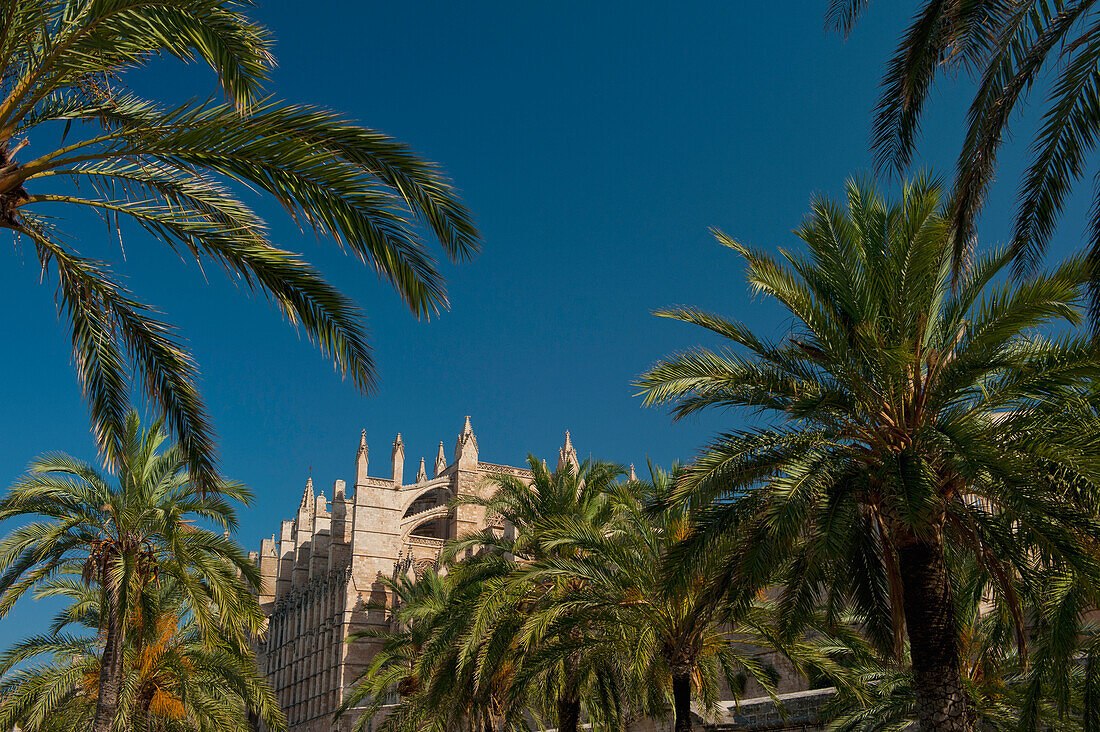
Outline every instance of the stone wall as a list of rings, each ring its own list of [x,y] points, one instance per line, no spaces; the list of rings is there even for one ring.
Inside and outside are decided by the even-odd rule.
[[[823,732],[825,728],[820,717],[820,710],[836,691],[833,687],[782,694],[777,697],[782,705],[783,711],[767,696],[742,700],[738,703],[722,702],[723,710],[719,717],[705,724],[706,729],[715,731],[740,730],[755,732]]]

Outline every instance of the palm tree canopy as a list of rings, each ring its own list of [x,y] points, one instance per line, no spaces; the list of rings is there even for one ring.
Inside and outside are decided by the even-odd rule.
[[[488,516],[500,517],[491,527],[451,541],[444,550],[445,561],[469,555],[453,566],[454,582],[460,592],[471,597],[470,628],[459,658],[470,664],[480,678],[496,668],[507,668],[506,692],[517,712],[528,706],[561,729],[577,725],[581,713],[597,729],[617,728],[624,716],[625,686],[614,637],[601,633],[592,616],[580,611],[588,585],[583,576],[555,571],[576,556],[577,547],[557,539],[565,526],[603,537],[617,531],[617,515],[612,498],[613,485],[623,472],[620,466],[603,462],[564,463],[553,473],[533,456],[527,457],[532,483],[508,474],[491,476],[493,490],[484,496],[460,496],[455,502],[482,507]]]
[[[123,443],[125,459],[116,482],[109,480],[91,466],[61,453],[51,453],[34,461],[27,472],[0,501],[0,519],[27,519],[0,540],[0,618],[7,614],[16,601],[28,591],[79,566],[84,581],[102,584],[109,579],[122,588],[123,607],[133,607],[146,585],[157,579],[174,581],[187,599],[194,621],[205,631],[246,639],[262,631],[264,620],[252,591],[260,585],[258,568],[227,533],[236,527],[236,513],[230,501],[250,502],[252,494],[241,484],[220,481],[217,492],[200,492],[188,473],[185,453],[177,444],[160,451],[167,435],[159,422],[142,431],[136,412],[126,419]],[[198,522],[210,523],[226,533],[199,528]]]
[[[1100,123],[1096,110],[1100,81],[1097,59],[1100,49],[1100,18],[1094,1],[1052,3],[1038,0],[1024,2],[939,0],[921,3],[885,71],[873,125],[872,144],[879,167],[902,172],[909,166],[919,135],[920,122],[931,89],[943,71],[962,68],[977,84],[968,114],[966,132],[957,163],[955,184],[956,198],[949,217],[957,233],[956,264],[960,263],[964,244],[973,237],[975,222],[994,177],[999,146],[1009,137],[1009,125],[1014,112],[1038,80],[1049,80],[1041,122],[1031,147],[1031,160],[1020,184],[1011,250],[1018,273],[1035,272],[1053,234],[1068,193],[1085,172],[1089,153],[1095,149]],[[863,0],[829,0],[828,23],[847,35],[867,3]],[[1089,257],[1094,269],[1100,258],[1100,194],[1094,194],[1093,211],[1088,225]],[[1100,275],[1092,275],[1090,310],[1095,328],[1100,321]]]
[[[728,350],[696,349],[660,362],[638,380],[647,402],[670,404],[677,418],[715,407],[740,409],[759,416],[766,425],[723,433],[704,449],[681,487],[704,505],[716,498],[684,552],[723,557],[734,602],[750,602],[758,590],[776,580],[785,588],[778,602],[780,625],[793,630],[821,602],[834,622],[847,607],[854,607],[870,637],[885,651],[901,655],[904,622],[898,553],[916,545],[955,547],[973,553],[1023,630],[1015,584],[1032,576],[1035,556],[1055,557],[1086,577],[1096,577],[1096,563],[1078,539],[1097,531],[1095,491],[1100,474],[1100,426],[1092,384],[1100,369],[1094,344],[1071,329],[1052,337],[1041,334],[1048,324],[1079,322],[1089,268],[1082,257],[1071,258],[1055,271],[1017,284],[998,282],[1012,254],[1002,249],[969,260],[952,286],[953,245],[941,190],[924,177],[906,185],[901,203],[886,204],[869,184],[850,182],[844,208],[820,198],[798,232],[807,253],[781,251],[777,259],[718,234],[718,240],[746,260],[751,288],[776,301],[791,315],[791,335],[777,342],[758,336],[742,324],[687,307],[662,311],[659,315],[698,325],[728,340]]]
[[[755,679],[770,694],[774,683],[755,656],[768,642],[760,626],[771,610],[762,606],[743,607],[731,614],[718,587],[717,562],[683,564],[674,550],[695,531],[695,514],[689,501],[675,500],[675,489],[683,469],[676,465],[670,473],[650,464],[650,479],[619,482],[606,488],[612,517],[603,528],[580,521],[559,521],[543,529],[543,541],[557,552],[553,561],[528,563],[520,570],[529,583],[565,583],[575,588],[556,622],[560,627],[587,626],[592,647],[604,646],[606,654],[621,659],[630,708],[655,718],[663,718],[673,706],[674,679],[689,679],[688,692],[706,713],[717,712],[722,686],[737,695],[747,679]]]
[[[435,167],[392,138],[316,107],[282,104],[264,96],[263,86],[273,62],[268,32],[247,17],[247,0],[13,0],[0,7],[0,223],[34,248],[41,269],[56,280],[58,314],[68,322],[76,370],[90,410],[96,439],[109,462],[119,458],[131,376],[162,411],[188,457],[191,473],[201,486],[212,488],[217,480],[212,430],[196,387],[196,366],[176,333],[123,286],[107,261],[78,253],[66,236],[64,215],[84,211],[103,217],[113,229],[126,222],[142,228],[183,257],[219,265],[234,280],[261,291],[333,361],[339,373],[364,390],[372,389],[375,373],[358,306],[335,289],[298,254],[273,246],[266,225],[232,190],[239,183],[274,197],[300,225],[331,239],[391,283],[415,315],[427,317],[447,306],[446,290],[424,234],[434,236],[450,260],[466,259],[478,250],[477,233],[449,181]],[[123,72],[142,66],[160,54],[211,67],[228,101],[171,107],[135,96],[122,84]],[[34,158],[15,159],[33,141]]]

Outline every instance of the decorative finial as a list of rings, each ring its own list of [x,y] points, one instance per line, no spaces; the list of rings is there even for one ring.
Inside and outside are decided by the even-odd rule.
[[[400,433],[398,433],[394,442],[391,455],[392,475],[393,482],[395,486],[401,486],[403,478],[404,449],[404,445],[402,437]]]
[[[359,450],[362,451],[367,449],[367,446],[365,430],[364,428],[361,433],[361,439],[359,445]]]
[[[579,463],[576,451],[572,444],[570,432],[567,430],[565,436],[565,441],[563,447],[559,449],[559,460],[557,466],[557,471],[561,473],[567,466],[571,466],[574,473],[579,472]]]
[[[466,416],[463,429],[456,441],[454,460],[458,465],[458,470],[471,470],[476,468],[478,447],[477,437],[473,433],[470,415]]]
[[[425,458],[421,456],[419,468],[416,479],[418,483],[427,480],[427,477],[425,465]]]
[[[632,462],[629,467],[629,481],[633,482],[637,481],[637,477],[635,471],[635,467]]]
[[[444,449],[444,443],[440,441],[435,462],[435,476],[437,477],[446,469],[447,465]]]
[[[314,494],[312,476],[310,475],[307,481],[303,494],[300,507],[310,507],[314,499]]]

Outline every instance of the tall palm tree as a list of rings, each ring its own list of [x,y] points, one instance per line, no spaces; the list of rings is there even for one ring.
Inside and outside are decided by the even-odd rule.
[[[575,555],[576,548],[553,540],[555,532],[563,525],[584,526],[587,531],[601,535],[615,531],[616,516],[611,499],[612,486],[623,470],[618,466],[587,461],[576,466],[567,462],[552,473],[532,455],[527,460],[534,479],[530,485],[515,476],[502,474],[491,477],[494,490],[486,496],[462,496],[457,503],[472,504],[501,519],[505,528],[487,528],[450,542],[443,553],[446,561],[466,556],[456,581],[476,594],[469,633],[465,637],[460,657],[474,662],[478,677],[488,677],[491,669],[509,667],[512,699],[539,700],[545,715],[555,721],[559,732],[576,732],[584,717],[597,726],[614,723],[623,716],[621,682],[614,646],[598,636],[596,627],[570,616],[569,609],[579,602],[585,589],[582,577],[544,571]]]
[[[203,633],[192,621],[187,599],[173,580],[145,587],[140,601],[146,613],[134,613],[128,618],[124,651],[124,695],[120,717],[130,729],[192,730],[249,728],[249,714],[255,714],[270,730],[285,730],[285,720],[268,685],[258,669],[251,647],[220,635]],[[79,568],[74,568],[74,576],[59,576],[41,585],[35,597],[67,598],[69,605],[57,616],[48,633],[26,639],[0,656],[0,670],[5,678],[0,688],[0,725],[38,731],[87,728],[93,720],[99,683],[101,646],[95,638],[100,624],[101,592],[79,581]],[[94,635],[65,632],[72,624]]]
[[[27,472],[0,501],[0,518],[29,520],[0,539],[0,618],[28,591],[80,564],[85,583],[96,583],[102,593],[100,618],[104,641],[100,662],[94,732],[108,732],[115,719],[124,680],[125,626],[144,588],[154,580],[171,579],[187,601],[193,622],[203,633],[218,633],[242,643],[262,630],[263,618],[252,590],[260,586],[259,571],[231,537],[196,527],[194,521],[208,522],[229,531],[236,527],[236,513],[228,499],[249,503],[251,496],[246,487],[223,481],[213,490],[201,491],[187,471],[187,454],[178,443],[159,451],[166,437],[161,421],[142,431],[137,414],[132,411],[125,421],[117,482],[110,481],[92,466],[61,453],[48,454],[34,461]]]
[[[582,589],[562,619],[565,624],[580,622],[599,628],[596,638],[603,642],[618,643],[638,709],[650,716],[664,716],[671,698],[676,732],[689,732],[693,727],[691,700],[697,697],[708,712],[716,711],[722,684],[736,692],[748,675],[771,693],[772,681],[754,655],[763,639],[755,628],[767,611],[751,604],[732,615],[713,582],[713,562],[683,566],[672,551],[695,530],[690,502],[673,500],[673,491],[681,471],[667,472],[650,465],[650,481],[630,481],[614,486],[610,497],[616,515],[615,532],[593,532],[586,523],[564,523],[547,531],[547,540],[561,556],[559,560],[533,571],[533,579],[553,578],[572,581]]]
[[[1071,330],[1046,338],[1040,332],[1048,323],[1078,323],[1090,269],[1082,257],[1071,258],[1055,271],[1017,284],[995,284],[1012,256],[1004,249],[968,261],[952,286],[953,245],[941,190],[934,182],[922,178],[906,185],[900,203],[885,204],[869,184],[849,183],[847,209],[819,199],[797,233],[807,253],[781,251],[779,260],[718,234],[718,240],[746,260],[751,288],[776,301],[790,316],[791,332],[778,342],[758,335],[742,324],[686,307],[659,314],[700,326],[730,341],[729,350],[696,349],[658,363],[638,381],[648,404],[671,404],[677,418],[715,407],[742,409],[765,420],[763,426],[731,430],[709,444],[694,463],[688,482],[700,502],[717,498],[689,550],[726,556],[730,593],[775,581],[784,588],[779,603],[779,623],[790,632],[821,602],[834,619],[851,603],[874,642],[899,659],[908,636],[918,719],[922,730],[967,730],[972,726],[960,670],[959,630],[944,550],[949,547],[974,554],[1024,630],[1015,588],[1017,577],[1028,575],[1037,550],[1075,568],[1095,589],[1096,563],[1082,537],[1096,536],[1093,489],[1100,477],[1100,423],[1085,397],[1100,368],[1094,343]]]
[[[367,604],[368,609],[390,612],[390,627],[365,630],[353,639],[374,639],[377,643],[374,657],[336,712],[335,719],[352,712],[358,715],[352,730],[365,730],[385,706],[393,705],[376,727],[381,732],[405,732],[457,730],[472,732],[496,732],[527,731],[533,705],[513,691],[514,672],[518,665],[518,654],[510,651],[506,656],[485,640],[485,632],[476,630],[474,616],[495,573],[479,562],[476,567],[461,561],[444,574],[428,571],[414,577],[404,574],[382,580],[393,595],[392,606]],[[502,622],[493,628],[491,639],[508,639],[516,631],[513,614],[507,630]]]
[[[246,15],[249,0],[11,0],[0,4],[0,224],[33,249],[42,272],[55,279],[58,312],[68,323],[77,374],[90,411],[95,437],[110,466],[120,459],[131,375],[163,413],[186,454],[194,480],[208,489],[218,483],[212,431],[196,386],[196,366],[173,330],[123,286],[104,257],[77,253],[64,229],[65,216],[86,212],[103,218],[112,230],[128,224],[143,229],[183,257],[221,266],[232,279],[264,293],[332,359],[339,373],[369,392],[376,376],[358,307],[335,289],[299,255],[272,245],[266,225],[232,189],[237,183],[275,198],[297,223],[331,239],[391,283],[416,317],[429,316],[448,305],[443,282],[421,229],[435,237],[450,260],[463,260],[478,251],[477,233],[446,177],[400,142],[320,108],[278,103],[264,96],[263,85],[273,64],[270,35]],[[173,106],[141,98],[126,88],[124,72],[145,66],[160,55],[205,64],[214,71],[227,101]]]
[[[1031,146],[1031,160],[1019,188],[1012,246],[1017,275],[1033,272],[1040,264],[1070,190],[1086,171],[1088,155],[1094,150],[1100,129],[1097,111],[1100,76],[1096,61],[1100,51],[1100,7],[1092,0],[1064,2],[987,0],[931,0],[919,3],[912,23],[903,35],[883,77],[881,97],[874,118],[872,144],[880,167],[901,171],[909,166],[919,134],[920,120],[931,89],[942,72],[963,69],[977,84],[968,114],[966,133],[957,163],[951,223],[958,233],[956,260],[962,255],[964,244],[973,236],[975,222],[995,174],[997,155],[1003,141],[1009,137],[1011,119],[1037,81],[1050,80],[1041,123]],[[1100,320],[1100,193],[1095,193],[1088,229],[1088,258],[1095,271],[1090,281],[1091,312],[1095,329]],[[829,0],[829,21],[847,35],[867,4],[864,0]]]

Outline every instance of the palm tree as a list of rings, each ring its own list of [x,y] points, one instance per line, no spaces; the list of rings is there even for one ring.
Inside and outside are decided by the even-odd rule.
[[[486,572],[486,564],[459,562],[444,574],[428,571],[414,577],[407,574],[381,579],[393,595],[392,606],[368,604],[367,609],[389,612],[390,627],[367,630],[353,636],[353,640],[372,639],[378,643],[372,660],[336,712],[335,719],[353,711],[359,715],[352,729],[357,732],[366,728],[385,706],[393,705],[376,727],[381,732],[409,732],[458,729],[473,732],[528,731],[528,719],[533,709],[528,700],[513,693],[513,680],[518,654],[512,652],[506,657],[484,640],[485,632],[475,630],[474,615],[495,572]],[[500,624],[492,629],[493,639],[510,638]],[[478,573],[480,580],[471,576],[471,571]]]
[[[419,225],[438,240],[452,261],[470,257],[478,250],[477,232],[447,179],[403,144],[318,107],[279,104],[264,96],[263,85],[273,64],[269,34],[245,15],[247,0],[9,0],[0,7],[0,225],[33,248],[42,272],[55,275],[58,311],[68,322],[77,374],[89,407],[96,440],[110,466],[120,459],[131,375],[161,410],[187,456],[192,475],[203,489],[218,483],[212,431],[196,386],[196,366],[175,333],[122,285],[106,261],[76,252],[62,228],[63,214],[85,212],[100,216],[114,229],[127,222],[148,232],[181,256],[222,267],[230,277],[264,293],[332,359],[338,371],[364,391],[373,388],[375,374],[358,307],[324,280],[301,256],[273,246],[264,222],[231,190],[238,183],[274,197],[298,223],[335,242],[391,283],[416,317],[429,316],[448,306],[443,282]],[[216,74],[227,102],[168,106],[138,97],[125,87],[123,73],[164,55],[207,64]],[[26,147],[37,154],[21,162],[16,157]]]
[[[444,561],[466,556],[455,568],[457,587],[476,596],[459,658],[475,667],[475,677],[511,684],[509,696],[516,704],[528,700],[536,701],[560,732],[577,732],[583,716],[596,726],[613,724],[624,715],[622,687],[614,645],[599,636],[595,627],[570,615],[569,609],[579,603],[585,590],[583,579],[546,570],[574,555],[574,548],[553,540],[555,532],[563,525],[582,526],[594,535],[615,532],[611,487],[623,470],[616,465],[586,461],[578,466],[565,461],[554,474],[532,455],[527,460],[534,479],[530,485],[514,475],[492,475],[493,491],[486,496],[462,496],[456,502],[477,506],[499,519],[504,528],[490,527],[450,542],[444,550]],[[508,669],[508,679],[495,679],[492,670]]]
[[[797,233],[808,254],[783,251],[779,260],[718,234],[719,241],[745,258],[751,287],[776,301],[791,315],[791,333],[779,342],[760,337],[741,324],[686,307],[658,314],[701,326],[731,342],[730,350],[695,349],[656,364],[638,381],[648,404],[672,404],[677,418],[715,407],[744,409],[771,424],[721,434],[697,457],[684,488],[698,491],[693,500],[714,502],[685,551],[726,556],[726,580],[734,600],[772,581],[783,587],[778,607],[780,627],[791,633],[821,603],[834,621],[850,604],[878,647],[900,659],[908,635],[918,720],[923,730],[968,730],[972,725],[961,674],[959,636],[945,550],[972,552],[1010,608],[1023,637],[1017,579],[1030,573],[1035,550],[1072,567],[1095,588],[1096,565],[1083,538],[1096,535],[1092,489],[1100,475],[1096,448],[1100,424],[1085,395],[1100,366],[1094,345],[1071,330],[1046,339],[1039,330],[1052,322],[1078,323],[1089,267],[1081,256],[1070,259],[1054,272],[1016,284],[993,284],[1012,257],[1010,249],[967,260],[952,287],[953,245],[941,190],[924,178],[906,185],[901,203],[885,204],[869,184],[849,183],[847,209],[819,199]]]
[[[675,548],[695,530],[690,503],[672,499],[680,468],[667,472],[650,465],[651,481],[630,481],[614,486],[610,496],[616,516],[614,532],[594,532],[584,523],[564,523],[547,531],[548,542],[563,558],[535,571],[533,579],[570,580],[581,588],[562,622],[584,623],[600,629],[594,636],[601,642],[616,644],[636,694],[635,706],[648,716],[664,716],[671,698],[676,732],[692,730],[691,699],[698,698],[709,713],[716,710],[722,682],[736,693],[748,676],[756,680],[771,694],[773,682],[753,654],[765,642],[756,627],[768,610],[752,603],[731,614],[720,593],[715,591],[712,567],[699,562],[689,568],[671,560]]]
[[[84,582],[97,584],[102,593],[100,617],[104,640],[100,663],[94,732],[108,732],[116,716],[124,680],[125,626],[149,582],[173,580],[189,605],[191,620],[206,635],[217,633],[243,644],[263,629],[263,616],[251,591],[260,585],[259,571],[227,533],[236,527],[236,514],[228,499],[249,503],[251,495],[245,486],[222,481],[215,490],[201,491],[187,471],[187,454],[178,443],[160,452],[166,434],[160,421],[142,432],[137,413],[131,412],[124,423],[117,484],[111,482],[90,465],[60,453],[48,454],[34,461],[27,472],[0,502],[0,519],[31,519],[0,539],[0,618],[29,590],[80,564]],[[226,530],[225,536],[194,526],[196,520],[209,522]]]
[[[371,639],[379,641],[371,661],[335,713],[334,721],[353,710],[359,715],[352,730],[362,732],[383,707],[392,703],[396,694],[399,698],[398,710],[389,714],[378,729],[390,730],[406,719],[423,713],[423,705],[418,704],[421,693],[431,682],[430,676],[425,677],[423,666],[425,648],[441,624],[450,616],[452,608],[450,586],[446,578],[430,571],[417,578],[402,573],[393,578],[379,578],[393,597],[390,605],[369,603],[366,609],[390,613],[390,628],[370,628],[350,636],[348,642]],[[418,726],[429,727],[433,715],[425,715]]]
[[[880,167],[903,171],[909,164],[918,138],[920,121],[928,95],[941,72],[960,68],[971,74],[977,86],[968,114],[966,135],[957,162],[955,185],[956,199],[949,218],[957,232],[956,262],[974,232],[975,222],[995,174],[997,155],[1002,142],[1009,137],[1012,115],[1037,81],[1050,79],[1041,125],[1031,146],[1031,160],[1019,189],[1012,246],[1017,275],[1036,271],[1052,235],[1070,189],[1084,175],[1088,155],[1094,150],[1100,126],[1096,110],[1100,76],[1096,61],[1100,48],[1097,32],[1100,27],[1100,8],[1091,0],[1049,3],[1038,0],[1023,2],[948,0],[921,3],[883,77],[881,97],[875,112],[872,143]],[[1094,270],[1090,283],[1090,309],[1095,329],[1100,321],[1100,193],[1096,193],[1088,226],[1089,260]],[[829,20],[836,28],[847,34],[867,4],[862,0],[830,0]]]
[[[124,650],[124,696],[121,715],[130,729],[248,729],[250,714],[255,714],[270,730],[285,730],[285,719],[256,664],[252,648],[216,634],[204,634],[192,620],[188,602],[176,582],[168,580],[157,585],[146,585],[141,600],[146,613],[133,613],[127,622]],[[57,616],[48,633],[27,639],[7,651],[0,659],[4,680],[0,687],[0,725],[38,731],[85,728],[93,721],[99,684],[101,646],[94,636],[62,632],[72,624],[95,633],[100,626],[101,592],[79,580],[78,566],[71,576],[58,576],[40,586],[35,597],[67,598],[70,604]],[[65,726],[55,724],[63,718]]]

